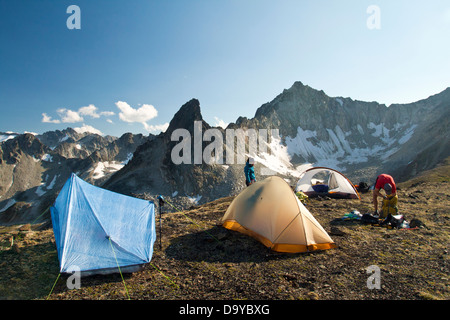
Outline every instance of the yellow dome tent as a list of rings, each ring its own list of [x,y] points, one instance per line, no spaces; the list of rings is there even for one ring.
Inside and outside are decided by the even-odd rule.
[[[221,220],[223,227],[249,235],[255,238],[266,246],[277,252],[288,252],[293,253],[336,248],[336,245],[324,229],[300,201],[286,182],[281,177],[273,176],[253,184],[242,191],[231,203]]]

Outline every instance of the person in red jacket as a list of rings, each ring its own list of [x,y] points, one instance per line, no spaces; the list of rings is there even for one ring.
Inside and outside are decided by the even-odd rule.
[[[392,176],[386,174],[382,174],[377,177],[374,188],[373,193],[373,202],[375,210],[375,214],[377,215],[379,214],[381,218],[385,218],[389,214],[395,214],[398,212],[397,205],[398,198],[396,190],[396,185],[394,180]],[[383,199],[382,209],[380,213],[378,213],[378,197],[382,197]],[[385,195],[379,192],[383,188]]]

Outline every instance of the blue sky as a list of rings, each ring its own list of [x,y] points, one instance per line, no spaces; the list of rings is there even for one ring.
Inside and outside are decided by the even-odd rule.
[[[377,101],[384,104],[414,102],[440,92],[450,86],[450,4],[448,0],[413,1],[317,0],[182,0],[160,1],[142,0],[91,0],[87,1],[41,0],[0,0],[0,131],[31,132],[42,133],[46,131],[67,128],[94,128],[104,134],[119,136],[123,133],[156,133],[169,122],[183,104],[193,98],[199,99],[204,119],[211,124],[234,122],[240,116],[253,117],[258,107],[270,101],[296,81],[300,81],[331,96],[340,96],[367,101]],[[81,29],[68,30],[66,21],[72,15],[65,10],[74,3],[81,9]],[[366,10],[372,5],[379,7],[380,29],[369,29],[366,22],[373,14]]]

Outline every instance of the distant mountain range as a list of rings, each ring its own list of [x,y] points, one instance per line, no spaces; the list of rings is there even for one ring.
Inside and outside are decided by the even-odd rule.
[[[372,179],[381,171],[394,174],[398,180],[404,180],[423,170],[431,168],[450,154],[449,142],[450,88],[423,100],[407,104],[394,104],[387,107],[376,102],[364,102],[341,97],[331,97],[297,81],[290,89],[286,90],[272,101],[261,106],[252,119],[239,118],[234,126],[241,127],[278,127],[282,138],[281,144],[285,146],[291,162],[294,166],[307,162],[319,166],[329,166],[346,173],[351,179]]]
[[[251,119],[240,117],[226,128],[213,128],[202,119],[199,100],[193,99],[182,106],[172,119],[167,130],[157,136],[126,133],[119,138],[88,133],[79,133],[71,128],[47,132],[39,135],[0,132],[0,224],[29,222],[39,216],[54,200],[61,187],[72,172],[91,183],[123,194],[152,196],[162,194],[173,199],[184,199],[186,206],[238,193],[244,188],[243,163],[229,163],[226,141],[227,132],[269,132],[265,151],[255,153],[257,179],[263,179],[265,175],[274,174],[281,176],[294,186],[302,169],[309,166],[325,166],[340,170],[356,184],[361,181],[371,183],[379,173],[391,173],[397,181],[405,181],[423,171],[434,167],[450,155],[449,134],[450,88],[423,100],[408,104],[396,104],[388,106],[374,102],[364,102],[342,97],[331,97],[300,82],[296,82],[270,102],[262,105]],[[207,147],[223,145],[213,151],[219,162],[210,164],[205,161],[175,164],[173,160],[173,150],[180,147],[181,139],[175,133],[181,128],[191,144],[183,149],[195,157],[198,150],[194,142],[200,143],[200,150],[212,150]],[[243,155],[237,146],[239,141],[233,141],[233,159]],[[210,139],[204,136],[197,137],[199,133],[212,132],[215,136]],[[247,147],[251,144],[248,136],[244,140]],[[250,150],[245,150],[244,156],[248,156]],[[265,140],[258,140],[260,147]]]
[[[135,135],[127,133],[118,138],[88,133],[79,133],[70,128],[60,131],[51,131],[38,135],[28,133],[20,134],[0,132],[0,223],[6,224],[11,223],[28,222],[38,216],[51,204],[69,176],[73,172],[92,184],[101,185],[111,174],[125,166],[132,157],[137,146],[154,137],[152,136]]]

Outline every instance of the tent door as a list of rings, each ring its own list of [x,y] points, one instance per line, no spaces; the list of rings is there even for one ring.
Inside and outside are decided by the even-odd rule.
[[[339,185],[336,176],[334,172],[331,172],[329,178],[328,184],[330,192],[331,191],[336,191],[338,190],[334,190],[339,188]]]

